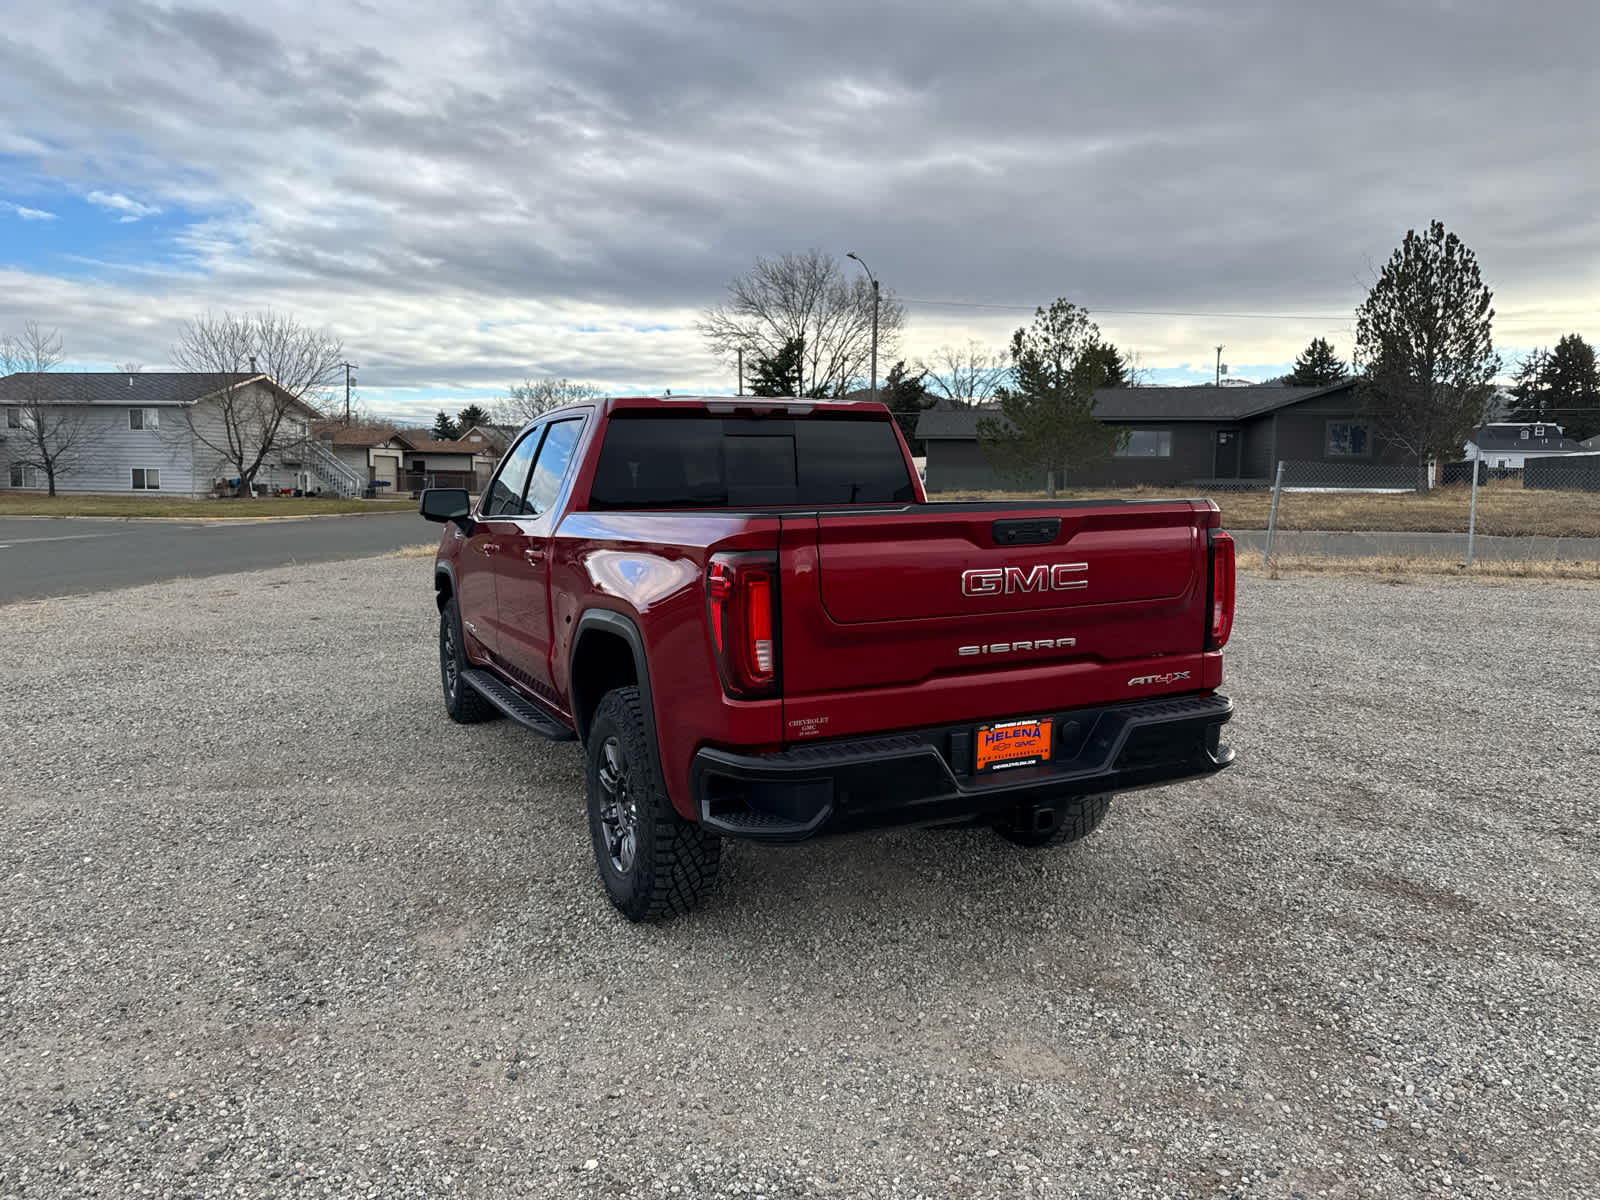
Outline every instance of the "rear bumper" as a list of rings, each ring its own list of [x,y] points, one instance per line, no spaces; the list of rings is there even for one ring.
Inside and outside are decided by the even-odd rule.
[[[1153,700],[1052,714],[1054,752],[1046,763],[985,775],[973,771],[974,725],[947,726],[878,737],[809,744],[775,754],[749,755],[712,748],[702,748],[691,763],[691,792],[699,822],[722,835],[764,841],[786,841],[886,827],[1007,819],[1081,795],[1129,791],[1212,775],[1232,764],[1234,751],[1220,742],[1221,727],[1233,717],[1232,701],[1216,694]]]

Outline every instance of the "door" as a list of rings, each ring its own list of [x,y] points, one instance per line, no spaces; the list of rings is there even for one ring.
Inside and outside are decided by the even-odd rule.
[[[453,527],[456,537],[466,540],[456,561],[457,600],[469,649],[474,643],[494,656],[500,653],[495,570],[499,557],[509,552],[518,532],[515,520],[520,512],[541,429],[535,428],[522,438],[480,498],[479,509],[470,534],[463,534],[458,525]]]
[[[1213,479],[1238,479],[1240,474],[1241,452],[1241,443],[1240,432],[1236,429],[1217,429],[1214,435]]]
[[[500,615],[498,653],[504,666],[516,680],[546,702],[561,705],[552,681],[551,652],[554,633],[549,598],[550,544],[563,487],[571,470],[584,422],[583,417],[552,422],[545,428],[514,529],[495,561],[497,603]]]
[[[391,497],[398,491],[399,471],[399,456],[390,454],[374,454],[372,459],[371,476],[373,482],[388,485],[379,489],[383,497]]]

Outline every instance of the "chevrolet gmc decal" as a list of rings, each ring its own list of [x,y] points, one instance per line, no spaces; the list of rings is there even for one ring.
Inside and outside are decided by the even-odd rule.
[[[962,594],[969,596],[980,596],[1035,592],[1068,591],[1088,588],[1088,579],[1075,577],[1087,572],[1088,563],[1042,563],[1028,567],[982,568],[965,570],[961,577]]]

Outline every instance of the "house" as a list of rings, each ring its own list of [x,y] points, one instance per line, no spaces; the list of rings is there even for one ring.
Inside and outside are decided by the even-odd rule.
[[[1495,422],[1480,426],[1466,444],[1465,457],[1470,460],[1480,459],[1492,470],[1522,470],[1528,458],[1585,453],[1588,448],[1565,437],[1561,426],[1552,423],[1530,422]]]
[[[498,460],[498,455],[469,441],[435,439],[428,429],[401,429],[392,435],[402,451],[403,486],[414,492],[431,487],[462,487],[477,493]]]
[[[239,472],[217,448],[227,446],[225,411],[254,408],[282,417],[276,437],[255,478],[258,490],[353,495],[363,481],[340,460],[308,435],[317,411],[260,373],[104,372],[13,373],[0,379],[0,487],[45,491],[47,479],[30,448],[36,428],[45,428],[54,447],[70,439],[71,451],[62,455],[55,486],[61,493],[150,493],[195,497],[217,494]]]
[[[1325,387],[1125,387],[1096,389],[1095,416],[1129,434],[1124,447],[1108,460],[1070,475],[1068,487],[1268,485],[1279,460],[1325,464],[1400,467],[1406,460],[1398,451],[1377,444],[1368,422],[1359,414],[1353,378]],[[1030,485],[1000,474],[985,458],[977,440],[977,421],[999,409],[936,406],[920,415],[915,434],[927,447],[927,486],[930,491],[1014,489]],[[1044,486],[1043,471],[1033,487]]]
[[[358,475],[366,486],[376,485],[391,494],[398,493],[402,480],[402,466],[405,450],[394,429],[388,426],[353,426],[334,421],[319,421],[313,427],[313,436]]]
[[[492,455],[496,461],[503,455],[521,428],[515,425],[493,424],[474,425],[462,434],[458,440],[471,444],[481,452]]]

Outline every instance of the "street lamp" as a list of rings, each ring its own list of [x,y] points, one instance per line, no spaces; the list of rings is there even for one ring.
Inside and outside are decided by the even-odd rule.
[[[847,252],[847,257],[857,262],[867,274],[872,287],[873,299],[871,346],[871,394],[874,401],[878,400],[877,377],[877,366],[879,303],[880,294],[879,283],[865,262],[855,252]]]

